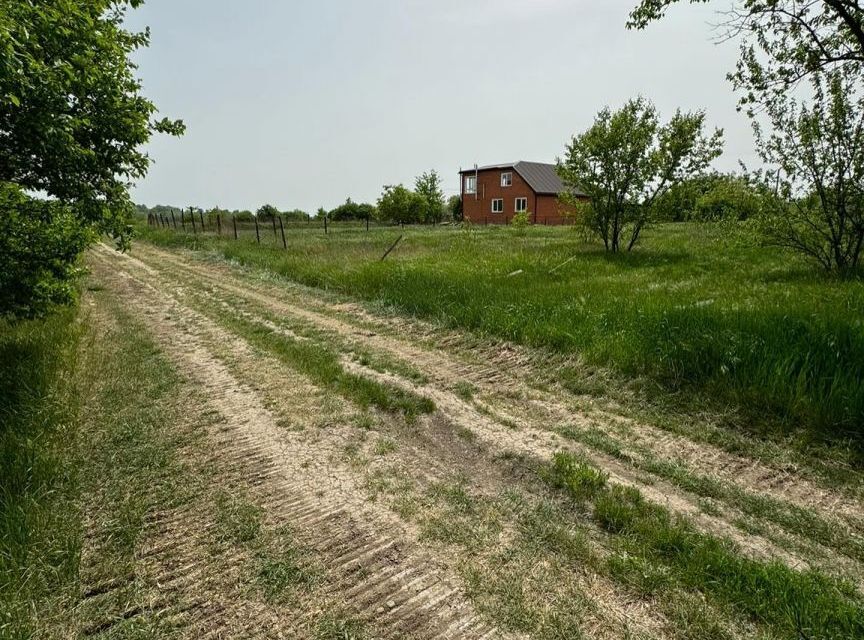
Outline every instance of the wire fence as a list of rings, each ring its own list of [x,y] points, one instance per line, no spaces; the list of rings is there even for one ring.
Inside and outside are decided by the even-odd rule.
[[[362,220],[334,221],[324,217],[287,218],[283,216],[252,217],[215,214],[206,214],[200,211],[172,211],[168,214],[162,213],[148,213],[147,220],[149,226],[189,234],[214,236],[237,240],[255,239],[259,244],[280,245],[287,250],[292,234],[320,234],[369,233],[380,230],[405,228],[403,224],[376,220],[371,218]],[[509,226],[511,221],[507,215],[485,217],[471,221],[472,225],[482,227],[494,227]],[[573,221],[557,217],[532,221],[534,226],[549,226],[572,225]],[[421,225],[427,227],[441,225]]]
[[[310,216],[304,219],[291,218],[286,220],[283,216],[240,218],[233,216],[224,216],[220,214],[206,215],[202,212],[173,212],[169,214],[159,213],[149,213],[147,217],[148,226],[171,230],[182,233],[208,235],[237,240],[255,239],[259,244],[280,244],[286,249],[291,236],[300,233],[318,233],[326,235],[338,233],[368,233],[384,229],[398,229],[404,225],[379,221],[374,219],[343,221],[335,222],[326,218],[314,218]]]

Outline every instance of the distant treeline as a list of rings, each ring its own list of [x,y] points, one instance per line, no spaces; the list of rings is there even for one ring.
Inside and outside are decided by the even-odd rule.
[[[253,216],[268,220],[280,215],[284,221],[305,221],[311,217],[333,221],[350,221],[379,220],[385,222],[413,224],[432,224],[461,219],[461,199],[456,195],[445,201],[440,177],[434,170],[417,177],[414,191],[401,185],[385,186],[377,204],[355,202],[350,197],[342,204],[330,210],[321,207],[313,216],[302,210],[281,211],[276,207],[266,203],[254,212],[250,210],[229,210],[220,208],[202,209],[195,207],[179,207],[168,205],[157,205],[151,208],[140,204],[136,205],[136,212],[143,217],[154,215],[170,219],[172,212],[176,218],[183,212],[194,211],[197,216],[199,212],[209,221],[214,221],[217,215],[224,217],[234,217],[238,220],[252,220]]]

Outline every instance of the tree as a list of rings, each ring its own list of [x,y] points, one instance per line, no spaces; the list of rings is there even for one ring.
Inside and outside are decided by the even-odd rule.
[[[78,254],[101,232],[111,233],[125,247],[132,232],[128,222],[134,210],[128,194],[129,183],[144,176],[151,161],[141,148],[156,131],[180,136],[184,129],[182,122],[156,118],[156,106],[142,95],[130,54],[149,43],[149,33],[133,33],[123,28],[127,9],[140,6],[143,0],[0,0],[0,192],[0,212],[7,241],[0,244],[0,273],[38,274],[18,280],[15,302],[3,297],[0,301],[0,315],[16,315],[24,308],[40,314],[52,304],[68,299],[67,295],[44,295],[46,291],[70,291]],[[44,203],[26,193],[46,194],[51,200]],[[32,237],[29,243],[14,239]]]
[[[454,195],[449,198],[447,205],[447,209],[451,217],[455,221],[461,221],[463,217],[463,204],[462,197],[458,195]]]
[[[864,59],[864,8],[859,0],[737,0],[727,15],[725,25],[729,36],[744,36],[737,68],[730,76],[736,87],[744,92],[742,104],[764,103],[785,92],[804,78],[814,73],[852,64],[860,69]],[[641,0],[630,16],[628,27],[642,29],[651,22],[662,18],[669,7],[681,0]],[[688,0],[692,3],[704,3],[709,0]]]
[[[364,220],[371,219],[376,216],[375,206],[367,203],[357,203],[348,198],[344,204],[337,207],[329,212],[329,218],[334,221],[349,220]]]
[[[406,224],[422,222],[426,218],[428,204],[425,198],[401,185],[385,186],[377,206],[380,219],[391,222]]]
[[[786,202],[783,207],[777,207],[761,220],[761,228],[770,243],[797,251],[818,262],[826,270],[844,273],[859,268],[864,236],[864,99],[855,70],[841,70],[811,75],[814,92],[812,106],[801,103],[790,97],[772,102],[766,112],[772,127],[771,134],[765,135],[756,127],[758,147],[763,161],[778,168],[777,183]]]
[[[269,204],[265,204],[257,210],[256,215],[259,219],[273,219],[277,218],[280,214],[279,210],[274,206]]]
[[[671,222],[694,221],[706,222],[724,220],[747,220],[758,216],[773,198],[773,191],[767,188],[757,175],[712,172],[691,177],[674,186],[656,200],[653,206],[652,216],[654,220]]]
[[[441,190],[442,181],[436,170],[424,173],[416,178],[415,185],[415,191],[426,201],[426,210],[423,222],[428,223],[436,223],[441,221],[445,212],[444,195],[442,188]]]
[[[0,181],[14,183],[30,191],[43,192],[66,204],[73,204],[81,218],[119,236],[126,235],[126,217],[131,208],[128,196],[129,181],[143,178],[151,161],[141,148],[155,131],[178,135],[184,131],[182,122],[154,118],[156,106],[141,94],[141,84],[134,75],[135,65],[128,59],[133,52],[149,44],[149,32],[133,33],[123,28],[127,8],[141,6],[142,0],[47,0],[40,2],[0,0],[0,89]]]
[[[583,224],[601,237],[607,250],[617,252],[623,247],[631,251],[649,220],[653,203],[671,188],[686,178],[702,171],[722,152],[722,131],[718,129],[708,137],[704,132],[705,112],[687,113],[678,112],[667,124],[661,126],[656,109],[650,102],[640,97],[630,101],[621,109],[613,112],[607,107],[600,112],[591,128],[572,139],[567,148],[564,160],[559,160],[558,170],[567,190],[563,199],[581,211]],[[586,204],[570,195],[580,191],[591,200]]]
[[[29,197],[16,185],[0,182],[0,285],[0,315],[15,317],[29,317],[42,315],[56,305],[69,304],[75,297],[75,279],[80,271],[76,266],[77,257],[94,239],[94,233],[79,222],[71,207],[55,202],[44,201]]]

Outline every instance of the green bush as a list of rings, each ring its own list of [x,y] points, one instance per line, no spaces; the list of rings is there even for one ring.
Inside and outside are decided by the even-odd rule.
[[[518,231],[524,231],[530,224],[529,212],[519,212],[514,215],[510,222],[511,226]]]
[[[78,260],[80,254],[94,238],[94,232],[82,223],[71,208],[56,202],[39,200],[29,197],[17,186],[10,183],[0,183],[0,315],[8,317],[31,317],[43,315],[53,307],[74,301],[76,277],[79,273]]]

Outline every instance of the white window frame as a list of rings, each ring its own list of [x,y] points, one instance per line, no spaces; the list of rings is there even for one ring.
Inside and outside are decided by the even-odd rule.
[[[513,176],[512,172],[501,172],[501,188],[511,187],[513,183]]]
[[[491,212],[494,214],[504,214],[504,198],[496,198],[491,200]],[[496,204],[500,203],[500,209],[496,211]]]
[[[468,175],[470,176],[465,176],[465,193],[468,194],[475,195],[477,192],[477,177],[473,175]]]
[[[516,197],[515,200],[515,205],[514,209],[516,213],[520,213],[527,212],[528,208],[528,197]],[[524,204],[520,209],[520,203]]]

